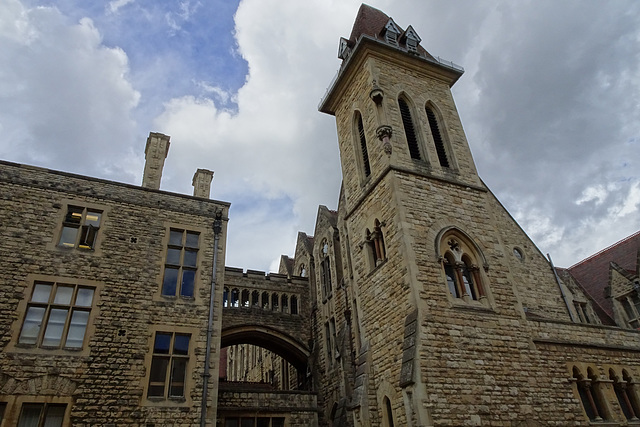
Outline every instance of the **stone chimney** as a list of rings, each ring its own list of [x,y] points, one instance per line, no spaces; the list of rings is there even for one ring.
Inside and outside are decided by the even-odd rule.
[[[159,190],[163,168],[170,144],[170,137],[164,134],[151,132],[147,140],[145,150],[145,165],[142,184],[142,187]]]
[[[193,196],[197,197],[206,198],[210,198],[210,192],[211,182],[213,178],[214,172],[209,170],[203,169],[197,169],[193,177],[192,184],[194,188]]]

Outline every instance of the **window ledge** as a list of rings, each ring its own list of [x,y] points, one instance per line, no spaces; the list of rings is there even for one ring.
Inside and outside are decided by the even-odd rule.
[[[372,275],[380,269],[387,263],[388,259],[389,258],[385,258],[385,259],[379,262],[367,275],[367,277]]]
[[[458,309],[474,311],[490,313],[496,313],[494,309],[485,305],[478,301],[470,301],[468,302],[455,300],[453,303],[453,308]]]

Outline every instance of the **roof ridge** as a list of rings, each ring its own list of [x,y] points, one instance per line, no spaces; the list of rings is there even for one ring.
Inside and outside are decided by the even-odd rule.
[[[567,268],[567,270],[571,270],[573,268],[590,260],[615,247],[619,245],[640,235],[640,230],[635,233],[622,239],[615,243],[605,248],[586,258],[578,262]]]

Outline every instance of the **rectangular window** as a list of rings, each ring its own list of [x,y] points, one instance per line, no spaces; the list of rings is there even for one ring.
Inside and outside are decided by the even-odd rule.
[[[62,229],[58,245],[59,247],[76,248],[87,250],[91,250],[95,248],[96,241],[102,218],[102,211],[89,209],[82,207],[69,205],[62,225]]]
[[[257,417],[249,416],[244,417],[233,417],[225,418],[224,427],[284,427],[285,423],[285,417],[269,417],[261,416]]]
[[[191,298],[194,294],[194,286],[197,268],[197,259],[199,244],[199,233],[185,230],[175,229],[171,228],[169,236],[162,289],[162,295],[167,296],[177,296]]]
[[[155,336],[147,396],[149,398],[159,398],[163,399],[172,398],[185,398],[185,382],[187,375],[187,366],[189,358],[189,345],[191,334],[184,334],[168,332],[156,332]]]
[[[25,314],[20,335],[18,339],[18,344],[47,348],[56,348],[79,349],[83,348],[83,343],[96,288],[79,285],[51,282],[36,281]]]
[[[66,409],[66,404],[27,403],[24,403],[22,406],[18,423],[18,427],[61,427],[63,423]]]

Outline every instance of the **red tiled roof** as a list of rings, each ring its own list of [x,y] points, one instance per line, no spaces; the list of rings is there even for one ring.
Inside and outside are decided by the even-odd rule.
[[[386,25],[390,18],[390,17],[380,10],[363,3],[359,9],[348,41],[348,45],[353,48],[361,35],[365,34],[374,38],[379,38]],[[421,54],[425,54],[428,58],[433,59],[433,56],[428,53],[422,46],[418,45],[418,50]],[[406,31],[398,25],[401,35]],[[399,42],[402,46],[402,41]]]
[[[622,268],[637,273],[638,253],[640,249],[640,231],[628,237],[572,266],[567,269],[574,278],[603,310],[613,319],[613,310],[611,298],[606,298],[604,290],[609,285],[610,263],[614,262]]]

